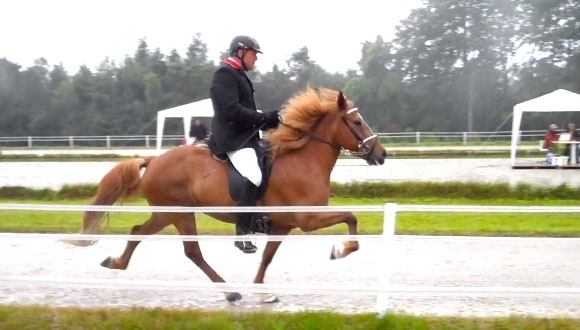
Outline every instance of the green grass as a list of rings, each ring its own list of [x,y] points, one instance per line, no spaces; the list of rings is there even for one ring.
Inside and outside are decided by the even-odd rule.
[[[380,318],[373,314],[346,315],[327,312],[269,313],[247,312],[216,312],[201,310],[148,309],[142,308],[120,309],[88,309],[68,308],[0,306],[0,329],[7,330],[87,329],[165,329],[186,330],[190,329],[227,330],[255,329],[296,330],[302,329],[311,330],[328,329],[337,330],[364,329],[417,330],[471,329],[484,330],[516,329],[555,330],[580,329],[580,319],[516,317],[492,318],[423,317],[395,314]]]
[[[557,236],[580,237],[580,215],[573,213],[452,213],[420,212],[400,212],[397,217],[397,234],[443,235],[484,235],[521,236]],[[82,221],[82,212],[60,211],[44,211],[0,210],[0,232],[79,232]],[[530,200],[494,199],[480,200],[429,198],[419,199],[403,198],[386,200],[378,198],[333,198],[330,205],[382,205],[387,202],[403,204],[460,205],[567,206],[580,206],[580,202],[576,200]],[[105,219],[106,233],[128,233],[132,226],[143,223],[148,217],[148,213],[114,212]],[[364,234],[380,234],[383,226],[383,212],[356,212],[359,222],[359,233]],[[213,219],[202,214],[198,214],[198,226],[201,234],[233,234],[233,226]],[[70,199],[51,202],[28,200],[0,199],[0,203],[72,204],[87,205],[87,200]],[[346,234],[346,225],[342,224],[317,231],[314,233]],[[143,199],[137,199],[124,205],[147,205]],[[174,227],[169,227],[162,233],[175,233]]]
[[[131,308],[124,309],[110,308],[87,309],[5,305],[0,307],[0,329],[6,330],[19,329],[196,329],[274,329],[282,330],[299,329],[375,329],[412,330],[475,329],[487,330],[520,329],[580,329],[580,319],[515,317],[495,318],[422,317],[394,314],[379,319],[375,314],[348,315],[325,312],[276,313],[266,312],[218,312],[203,310],[186,310]],[[418,212],[403,212],[398,215],[397,233],[416,234],[516,235],[580,236],[580,216],[576,214],[473,213],[467,214]],[[78,212],[44,211],[0,211],[0,231],[17,232],[77,232],[80,228],[82,214]],[[401,198],[387,200],[380,198],[332,198],[331,205],[381,205],[387,202],[404,204],[469,205],[578,206],[580,202],[576,200],[558,200],[552,199],[530,200],[500,199],[475,200],[465,199],[423,198],[419,199]],[[148,216],[144,213],[123,213],[112,213],[106,231],[110,233],[128,233],[131,227],[144,221]],[[358,212],[360,233],[371,234],[381,233],[383,219],[383,213]],[[233,234],[233,226],[199,215],[201,233]],[[0,203],[71,204],[87,205],[87,200],[69,199],[54,201],[23,199],[0,199]],[[333,233],[346,233],[346,225],[340,225],[318,232]],[[137,199],[125,205],[146,205],[143,199]],[[176,232],[172,228],[167,233]]]

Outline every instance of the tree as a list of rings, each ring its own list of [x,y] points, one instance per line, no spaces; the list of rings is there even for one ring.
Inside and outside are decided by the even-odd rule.
[[[289,73],[292,79],[296,81],[300,89],[304,89],[308,84],[311,78],[313,73],[314,63],[310,58],[308,52],[308,48],[305,46],[298,51],[292,54],[290,58],[287,62],[289,69]]]
[[[256,92],[255,96],[258,109],[268,111],[280,109],[283,105],[292,95],[298,91],[298,86],[296,82],[292,80],[290,75],[284,71],[279,69],[278,65],[274,65],[271,72],[268,72],[264,74],[257,74],[257,79],[253,79]]]
[[[403,21],[393,42],[399,58],[398,62],[411,98],[416,105],[423,118],[429,119],[433,123],[442,124],[441,129],[450,129],[464,127],[460,122],[465,122],[467,131],[489,129],[488,123],[499,122],[509,109],[503,101],[508,93],[508,64],[514,53],[515,34],[519,17],[514,8],[515,0],[431,0],[426,2],[424,7],[413,11],[409,18]]]

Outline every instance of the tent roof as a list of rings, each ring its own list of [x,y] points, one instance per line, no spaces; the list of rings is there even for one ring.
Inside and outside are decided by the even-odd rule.
[[[158,111],[158,117],[167,118],[171,118],[175,117],[179,118],[188,117],[213,117],[213,109],[211,99],[207,98],[209,99],[205,99],[191,103],[164,110]]]
[[[514,111],[539,112],[563,112],[580,111],[580,95],[563,89],[558,89],[558,90],[518,104],[514,106]]]

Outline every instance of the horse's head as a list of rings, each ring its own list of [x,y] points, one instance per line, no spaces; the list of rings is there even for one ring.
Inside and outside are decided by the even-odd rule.
[[[333,125],[335,130],[332,142],[354,155],[363,159],[370,165],[382,165],[387,157],[387,152],[380,142],[378,137],[367,124],[355,106],[353,101],[346,98],[343,93],[339,90],[336,100],[336,112],[331,112],[326,115],[338,123]]]
[[[376,135],[372,131],[359,113],[352,100],[347,99],[342,92],[321,88],[310,88],[297,94],[287,102],[282,110],[283,124],[279,129],[271,131],[268,136],[270,141],[277,152],[281,153],[302,148],[311,140],[329,145],[338,151],[345,150],[367,161],[368,165],[378,165],[383,164],[387,154]]]

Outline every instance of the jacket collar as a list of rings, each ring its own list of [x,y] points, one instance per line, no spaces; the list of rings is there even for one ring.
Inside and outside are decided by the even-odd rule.
[[[229,65],[236,69],[242,69],[241,65],[232,58],[230,57],[229,57],[225,59],[224,62]]]

